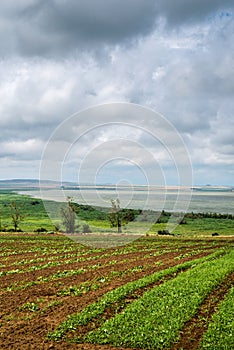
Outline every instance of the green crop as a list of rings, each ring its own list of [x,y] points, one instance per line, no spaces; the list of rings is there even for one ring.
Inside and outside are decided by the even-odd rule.
[[[23,305],[18,309],[23,310],[27,310],[33,312],[40,310],[40,308],[36,303],[32,302],[27,302],[27,303]]]
[[[134,292],[138,289],[143,288],[158,281],[164,277],[168,275],[173,275],[173,274],[191,267],[201,263],[207,260],[213,259],[218,256],[219,256],[225,252],[221,250],[217,252],[206,257],[187,262],[164,270],[157,272],[153,274],[132,282],[130,282],[114,290],[107,293],[96,302],[92,304],[87,306],[84,310],[78,313],[71,315],[63,322],[59,326],[55,331],[48,334],[48,339],[58,340],[64,337],[67,332],[74,330],[80,325],[87,325],[90,321],[103,313],[106,308],[113,304],[121,301],[128,295]]]
[[[171,343],[179,338],[179,332],[183,327],[184,323],[194,315],[206,296],[224,279],[226,275],[232,272],[234,268],[234,250],[225,256],[212,261],[208,261],[201,265],[201,264],[156,287],[145,293],[142,297],[131,304],[125,309],[123,313],[119,314],[105,322],[99,329],[89,333],[85,338],[85,341],[101,344],[112,344],[116,346],[121,346],[150,349],[163,349],[169,347]]]
[[[200,349],[203,350],[214,350],[212,349],[225,350],[234,349],[234,287],[230,291],[224,300],[220,305],[217,312],[214,315],[211,322],[208,327],[208,329],[204,336]]]

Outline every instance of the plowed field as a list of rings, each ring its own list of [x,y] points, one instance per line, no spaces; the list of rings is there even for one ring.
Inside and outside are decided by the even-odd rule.
[[[194,269],[199,269],[200,263],[202,267],[227,256],[234,247],[234,238],[218,238],[202,240],[188,239],[173,237],[144,237],[127,245],[113,249],[93,249],[74,242],[61,235],[19,235],[1,234],[0,239],[0,349],[26,350],[55,349],[113,349],[117,349],[151,348],[137,343],[134,338],[132,342],[126,340],[124,332],[120,334],[120,341],[101,338],[96,341],[91,341],[89,336],[93,331],[104,328],[107,322],[122,314],[148,293],[173,280]],[[183,323],[169,347],[163,347],[163,335],[162,338],[162,347],[150,347],[154,349],[197,349],[212,317],[218,308],[219,304],[229,292],[233,284],[233,271],[231,265],[219,280],[204,296],[195,313],[191,314],[191,319]],[[69,320],[69,315],[79,315],[93,305],[97,305],[100,300],[109,300],[111,291],[117,294],[121,287],[129,284],[131,291],[124,294],[105,305],[102,311],[89,315],[88,321],[82,324],[77,321],[77,326],[65,330],[64,321]],[[145,281],[140,285],[134,285],[134,281]],[[148,283],[147,276],[154,276]],[[135,337],[139,336],[137,328]],[[138,344],[135,348],[132,344]]]

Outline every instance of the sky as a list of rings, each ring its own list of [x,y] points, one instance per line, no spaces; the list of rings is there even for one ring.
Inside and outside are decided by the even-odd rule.
[[[161,184],[183,184],[191,182],[191,174],[186,177],[190,167],[193,173],[192,184],[234,185],[234,18],[234,0],[81,0],[0,0],[0,159],[0,179],[29,178],[47,177],[52,180],[63,175],[63,180],[89,182],[95,178],[96,183]],[[45,169],[43,161],[48,154],[48,149],[54,149],[46,163],[58,158],[58,163]]]

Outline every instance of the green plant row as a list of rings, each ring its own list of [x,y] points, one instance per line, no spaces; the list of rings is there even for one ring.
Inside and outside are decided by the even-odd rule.
[[[41,258],[42,255],[47,256],[53,254],[64,253],[69,253],[74,250],[80,252],[87,252],[87,248],[82,245],[71,240],[64,236],[54,235],[48,236],[34,235],[36,236],[19,235],[5,234],[0,236],[2,247],[0,243],[0,250],[2,250],[0,257],[7,259],[12,255],[34,253],[34,259],[38,254]],[[176,249],[193,246],[194,247],[197,245],[207,247],[211,247],[217,243],[213,241],[199,242],[188,240],[181,240],[170,238],[172,239],[167,238],[167,243],[165,239],[157,238],[157,241],[150,238],[143,237],[113,252],[110,254],[117,255],[126,254],[132,252],[149,251],[161,249],[166,249],[170,250],[170,248]],[[94,253],[103,252],[104,250],[100,248],[89,248],[88,253]],[[9,247],[10,242],[16,243],[13,247]]]
[[[47,264],[33,267],[29,267],[28,269],[36,269],[34,270],[46,268],[52,266],[58,266],[63,264],[67,264],[75,262],[81,262],[98,259],[99,258],[110,258],[108,257],[123,255],[128,254],[126,251],[118,250],[114,252],[93,256],[86,258],[83,257],[98,251],[94,250],[81,251],[74,253],[68,253],[60,255],[51,256],[42,258],[40,256],[39,258],[19,260],[9,264],[0,264],[0,268],[21,265],[25,265],[33,263],[37,263],[45,261],[49,259],[49,261]],[[168,252],[178,251],[178,249],[173,250],[169,249],[165,249],[152,253],[152,249],[150,249],[151,252],[149,256],[154,254],[154,256],[158,256]],[[137,250],[140,254],[142,252],[146,249]],[[61,259],[68,259],[63,262],[62,263]],[[11,274],[12,272],[8,270],[7,274]],[[72,261],[71,258],[75,258]],[[59,262],[55,262],[56,259]],[[20,270],[23,272],[23,269]]]
[[[65,288],[61,290],[57,293],[57,296],[65,296],[69,295],[80,296],[90,291],[99,289],[99,288],[105,284],[110,282],[114,279],[121,276],[122,277],[126,275],[130,275],[130,274],[138,272],[143,271],[149,267],[150,266],[146,266],[140,265],[132,268],[121,271],[117,271],[113,270],[107,275],[100,277],[97,278],[93,281],[86,281],[76,286],[71,286],[67,288]]]
[[[29,266],[28,268],[24,269],[23,268],[19,269],[15,269],[7,271],[4,271],[0,272],[0,277],[3,276],[12,274],[29,272],[34,271],[42,270],[50,267],[55,266],[67,265],[73,263],[77,263],[95,260],[102,258],[99,255],[97,256],[93,256],[85,258],[86,257],[72,258],[64,261],[58,260],[62,258],[60,257],[55,257],[57,261],[50,261],[47,263],[43,265],[37,265]],[[87,253],[83,254],[86,255],[86,254]],[[76,256],[76,254],[73,255]],[[13,264],[11,265],[16,265],[14,264]],[[17,265],[22,265],[20,264],[19,264]]]
[[[15,261],[11,263],[7,264],[1,264],[0,267],[6,267],[21,265],[28,265],[33,263],[33,264],[47,261],[48,259],[49,261],[50,262],[55,260],[68,259],[69,259],[73,257],[78,257],[80,260],[80,256],[84,256],[89,254],[89,252],[80,253],[78,252],[72,254],[70,253],[52,256],[40,258],[41,257],[30,259],[22,259],[18,261]]]
[[[205,298],[218,284],[222,282],[226,275],[231,273],[234,268],[234,250],[228,254],[215,260],[205,262],[204,264],[196,266],[159,286],[153,288],[147,292],[142,297],[131,304],[125,309],[123,313],[119,314],[105,322],[100,328],[90,333],[84,338],[86,342],[102,344],[112,344],[115,346],[122,346],[149,349],[164,349],[170,347],[171,343],[179,339],[179,332],[183,327],[184,323],[194,316],[198,308],[202,303]]]
[[[57,255],[58,253],[65,254],[70,252],[74,250],[81,253],[85,253],[89,254],[96,253],[100,253],[104,251],[104,249],[98,248],[92,248],[88,249],[82,245],[71,240],[64,236],[37,236],[17,235],[12,237],[12,235],[4,234],[0,239],[0,243],[7,243],[1,246],[0,247],[0,251],[4,251],[0,255],[0,257],[5,257],[6,262],[11,255],[25,254],[32,253],[38,253],[41,259],[42,253],[45,257],[45,258],[53,253]],[[153,241],[147,240],[140,240],[112,252],[108,253],[108,255],[122,255],[127,254],[133,252],[150,251],[154,249],[161,249],[161,245],[165,246],[165,241],[157,243]],[[177,246],[178,242],[172,242],[172,245],[168,241],[167,247],[168,251],[170,246]],[[9,243],[14,242],[18,245],[17,250],[15,246],[9,248]],[[19,249],[22,245],[23,243],[24,249]],[[36,255],[33,256],[36,258]]]
[[[66,320],[59,325],[55,331],[48,334],[49,339],[57,340],[61,339],[65,336],[67,332],[76,330],[79,325],[86,325],[93,319],[99,316],[104,312],[106,308],[113,304],[122,300],[128,295],[132,293],[138,289],[143,288],[158,281],[164,277],[168,275],[173,274],[209,260],[217,257],[225,253],[223,249],[211,254],[211,255],[181,264],[175,266],[152,274],[135,281],[126,284],[116,289],[105,294],[96,302],[88,306],[79,313],[76,313],[68,316]]]
[[[33,235],[21,234],[17,234],[13,235],[4,233],[5,234],[0,235],[1,242],[0,243],[0,257],[6,257],[10,255],[24,254],[31,253],[37,253],[41,255],[48,255],[60,253],[68,253],[72,251],[81,252],[87,251],[87,248],[80,244],[78,244],[63,235],[39,235],[37,234]],[[104,249],[91,248],[93,249],[89,249],[90,253],[93,252],[100,252]]]
[[[103,264],[100,262],[96,263],[98,264],[91,265],[86,268],[80,267],[82,268],[77,269],[58,271],[55,273],[51,275],[46,277],[40,276],[35,280],[28,282],[24,283],[24,281],[20,281],[9,286],[4,290],[9,291],[14,291],[22,289],[43,283],[48,282],[62,278],[70,277],[76,275],[90,271],[93,271],[106,266],[115,265],[117,262],[116,260],[112,260],[107,262]],[[124,263],[129,261],[130,260],[135,260],[136,258],[134,259],[125,259],[120,261],[117,263]],[[13,273],[18,273],[14,271],[13,269]]]
[[[89,261],[106,258],[112,257],[114,256],[125,255],[126,253],[123,254],[121,251],[117,251],[113,253],[108,253],[100,255],[97,255],[85,258],[84,256],[89,254],[89,252],[85,252],[78,255],[82,255],[81,257],[77,257],[78,254],[74,254],[74,258],[71,258],[66,260],[61,261],[61,257],[60,256],[52,257],[51,256],[50,261],[45,264],[41,265],[33,265],[26,268],[19,268],[11,270],[5,271],[0,272],[0,277],[3,276],[28,272],[41,270],[46,269],[50,267],[56,266],[67,265],[73,263],[77,263]],[[153,256],[159,256],[166,253],[170,252],[171,253],[175,251],[173,250],[168,249],[164,249],[154,253],[155,255]],[[24,265],[27,262],[18,262],[18,265],[15,261],[12,265],[7,265],[10,266]],[[39,258],[41,262],[42,260],[43,262],[43,258]],[[176,252],[179,249],[175,249]],[[4,267],[4,265],[0,267]],[[193,252],[196,253],[196,251]],[[139,253],[141,252],[140,250]],[[130,259],[133,260],[135,259]],[[29,260],[32,261],[34,260]],[[38,262],[40,261],[35,261]]]
[[[204,334],[201,346],[200,347],[201,350],[211,350],[215,349],[224,350],[234,349],[234,287],[232,287],[230,291],[224,300],[220,305],[217,312],[214,315],[210,324],[209,324],[207,332]]]
[[[69,252],[74,250],[74,246],[68,247],[69,248],[61,247],[60,249],[57,247],[56,246],[52,248],[50,247],[46,248],[42,246],[36,247],[33,248],[28,250],[26,249],[15,249],[12,251],[5,251],[2,253],[0,253],[0,257],[8,257],[12,255],[24,254],[33,253],[37,253],[41,255],[45,255],[57,254],[60,252],[67,253],[65,252],[69,253]]]
[[[75,296],[78,297],[91,291],[97,290],[105,285],[109,283],[114,279],[120,277],[144,270],[148,267],[140,265],[131,269],[127,269],[122,271],[118,271],[112,270],[109,274],[96,278],[92,281],[86,281],[81,283],[77,285],[70,286],[62,289],[57,292],[57,297]],[[57,300],[52,300],[49,304],[44,307],[38,305],[38,298],[36,301],[28,302],[19,307],[18,310],[21,311],[28,310],[32,312],[39,311],[42,313],[56,306],[61,305],[64,301],[55,299]],[[40,300],[40,302],[44,302],[44,300]]]

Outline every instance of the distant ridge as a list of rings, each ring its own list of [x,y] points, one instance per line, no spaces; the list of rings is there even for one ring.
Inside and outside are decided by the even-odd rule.
[[[41,185],[39,184],[43,184],[43,186],[52,186],[52,185],[57,187],[61,186],[59,182],[49,180],[43,181],[40,182],[39,179],[8,179],[6,180],[0,180],[0,189],[6,189],[25,188],[37,188]]]
[[[192,187],[193,192],[194,191],[211,192],[231,192],[233,191],[233,187],[229,186],[216,186],[206,185],[204,186],[198,186]]]
[[[9,183],[18,182],[16,183],[22,182],[20,183],[25,182],[39,182],[39,180],[37,179],[7,179],[3,180],[0,180],[0,183]]]
[[[66,188],[75,187],[79,186],[76,183],[67,181],[62,182],[62,185],[60,181],[47,180],[31,179],[2,179],[4,180],[0,180],[0,189],[37,189],[41,187],[56,188]]]
[[[30,179],[23,179],[18,178],[14,179],[4,179],[0,180],[0,189],[37,189],[41,187],[56,188],[67,190],[78,189],[82,188],[87,187],[87,189],[93,188],[104,189],[112,189],[112,188],[116,189],[116,184],[107,183],[99,184],[95,184],[84,183],[80,184],[73,182],[65,181],[61,182],[52,180],[48,180]],[[229,192],[234,191],[234,186],[224,186],[200,185],[196,185],[190,188],[194,191],[215,192]],[[171,189],[175,188],[176,190],[179,186],[168,186],[150,185],[151,188],[158,188],[160,187],[164,189],[166,188]],[[142,189],[147,185],[139,185],[136,184],[133,186],[139,190]],[[125,186],[120,186],[117,188],[125,188]]]

